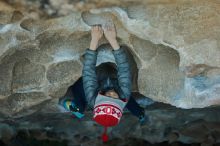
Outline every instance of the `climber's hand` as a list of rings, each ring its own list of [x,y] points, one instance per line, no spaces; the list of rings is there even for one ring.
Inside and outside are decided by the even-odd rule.
[[[109,42],[114,50],[116,50],[120,48],[120,47],[117,41],[116,37],[117,33],[116,35],[116,30],[114,24],[111,22],[107,22],[109,23],[106,23],[103,27],[105,37]]]
[[[99,40],[101,39],[103,35],[103,31],[101,27],[102,26],[96,25],[94,26],[92,26],[91,33],[91,37],[92,37],[90,45],[90,49],[92,50],[96,50],[98,45]]]

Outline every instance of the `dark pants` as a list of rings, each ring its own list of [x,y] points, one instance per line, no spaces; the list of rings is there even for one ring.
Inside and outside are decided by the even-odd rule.
[[[83,84],[82,77],[80,77],[75,84],[69,87],[66,93],[62,99],[60,99],[60,102],[63,106],[63,101],[68,100],[72,100],[79,108],[81,113],[83,113],[85,111],[86,107],[86,99],[83,87]],[[144,114],[144,109],[141,107],[139,105],[132,96],[131,96],[126,106],[127,109],[134,115],[138,117],[143,116]]]

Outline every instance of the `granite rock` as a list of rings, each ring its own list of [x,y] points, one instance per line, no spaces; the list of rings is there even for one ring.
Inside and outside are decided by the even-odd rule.
[[[116,25],[118,41],[122,46],[126,46],[128,51],[133,57],[135,62],[133,66],[137,67],[134,72],[135,76],[134,86],[133,90],[137,90],[156,101],[166,103],[183,108],[201,108],[213,105],[218,105],[220,102],[219,95],[220,81],[220,53],[219,46],[220,35],[219,3],[214,1],[196,0],[188,2],[183,0],[175,1],[168,0],[162,1],[159,0],[155,1],[150,0],[146,1],[138,0],[134,2],[116,1],[106,1],[98,2],[94,0],[89,2],[79,1],[70,2],[68,0],[61,3],[58,1],[29,1],[26,4],[25,1],[11,0],[7,5],[13,5],[6,10],[1,8],[0,19],[1,23],[0,32],[0,48],[1,86],[0,95],[1,99],[6,99],[13,94],[24,89],[31,89],[27,92],[39,91],[55,98],[63,95],[67,88],[75,82],[81,75],[83,56],[84,50],[89,46],[89,42],[91,38],[89,33],[91,25],[98,24],[103,25],[108,22],[112,22]],[[32,12],[37,13],[38,17],[33,17]],[[103,38],[100,44],[105,44],[106,40]],[[24,71],[19,74],[21,68],[25,68]],[[34,75],[38,80],[32,80]],[[26,83],[18,84],[21,80]],[[16,10],[12,7],[18,5]],[[28,6],[32,5],[32,11]]]

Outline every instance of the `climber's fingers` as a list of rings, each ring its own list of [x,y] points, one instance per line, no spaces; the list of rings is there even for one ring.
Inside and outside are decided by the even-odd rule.
[[[115,27],[113,23],[111,23],[110,28],[111,31],[115,31]]]
[[[104,24],[104,29],[103,27],[104,31],[106,30],[109,31],[114,31],[115,29],[114,23],[113,22],[109,20],[109,21]]]
[[[92,30],[101,30],[101,28],[102,30],[101,25],[99,25],[95,24],[97,25],[92,25]]]
[[[110,28],[110,25],[108,23],[107,25],[107,29],[109,32]]]
[[[98,27],[99,31],[103,32],[103,30],[101,26],[99,24]]]
[[[104,31],[108,30],[108,24],[106,24],[108,23],[104,24],[103,29]]]

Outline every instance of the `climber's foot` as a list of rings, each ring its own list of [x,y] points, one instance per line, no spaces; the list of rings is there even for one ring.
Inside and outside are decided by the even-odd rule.
[[[149,124],[149,117],[145,115],[143,115],[139,117],[139,122],[141,126],[144,126]]]

